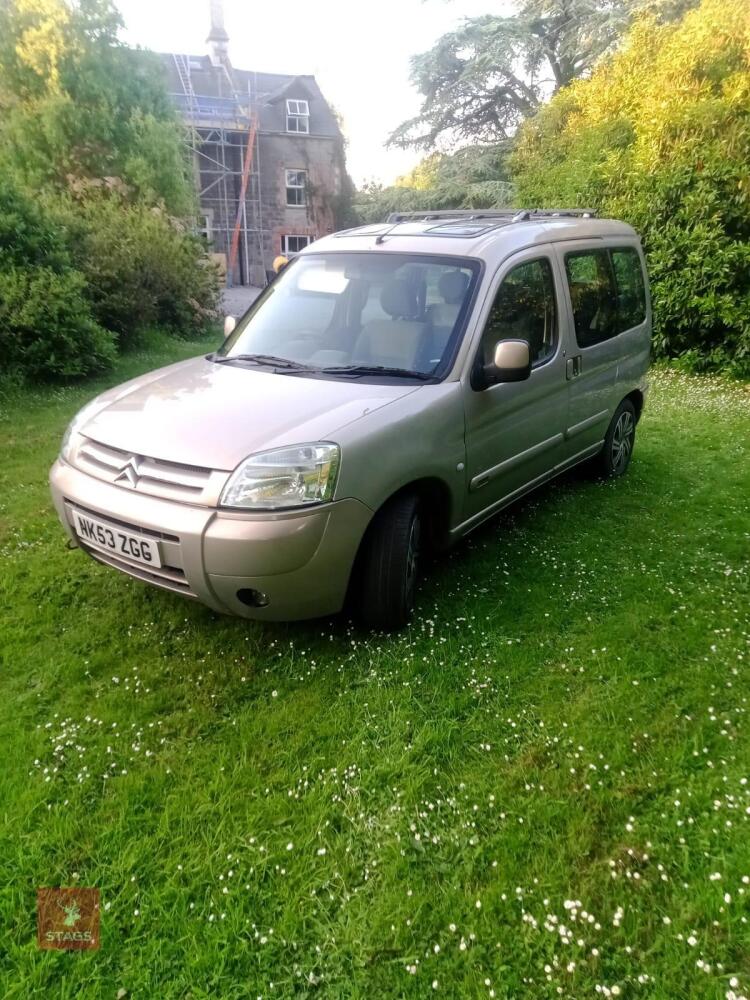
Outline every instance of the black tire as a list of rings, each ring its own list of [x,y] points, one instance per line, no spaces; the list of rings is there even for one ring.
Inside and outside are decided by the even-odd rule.
[[[623,475],[627,470],[631,460],[634,444],[637,419],[635,407],[629,399],[624,399],[615,412],[608,428],[602,450],[596,457],[595,464],[600,475],[606,478],[616,478]]]
[[[371,629],[393,631],[404,627],[410,619],[414,605],[422,529],[418,498],[413,494],[402,494],[389,501],[377,514],[366,537],[359,565],[358,616],[362,623]]]

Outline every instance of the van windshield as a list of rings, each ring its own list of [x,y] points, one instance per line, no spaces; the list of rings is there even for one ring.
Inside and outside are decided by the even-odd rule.
[[[454,345],[462,330],[479,269],[478,262],[425,255],[367,252],[302,255],[290,264],[251,307],[214,358],[226,363],[248,361],[292,372],[311,371],[335,378],[361,374],[413,375],[422,378],[441,377],[452,356]]]

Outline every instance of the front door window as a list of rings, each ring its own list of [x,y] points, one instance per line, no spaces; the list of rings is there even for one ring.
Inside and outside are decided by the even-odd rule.
[[[554,354],[558,338],[554,280],[551,265],[547,258],[540,258],[517,265],[507,274],[498,290],[483,333],[481,348],[483,365],[489,364],[493,360],[495,346],[498,341],[509,339],[525,339],[530,345],[532,364],[541,364]]]

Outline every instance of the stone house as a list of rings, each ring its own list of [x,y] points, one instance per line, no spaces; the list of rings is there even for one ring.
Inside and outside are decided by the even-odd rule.
[[[237,69],[231,65],[220,2],[211,2],[212,23],[207,56],[162,54],[170,94],[185,124],[193,157],[199,208],[199,226],[226,275],[228,284],[263,285],[276,255],[294,253],[318,237],[335,231],[349,182],[346,172],[343,137],[336,117],[313,76],[264,73]]]

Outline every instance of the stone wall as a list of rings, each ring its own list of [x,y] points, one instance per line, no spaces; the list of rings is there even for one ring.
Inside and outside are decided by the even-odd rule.
[[[343,189],[343,150],[340,140],[311,136],[265,133],[258,136],[257,150],[262,198],[262,212],[263,246],[266,268],[270,268],[273,259],[283,251],[284,237],[288,235],[309,236],[314,239],[335,231],[337,204]],[[286,203],[286,169],[304,170],[307,174],[306,205],[290,207]],[[262,270],[261,261],[254,259],[255,270]]]
[[[308,236],[314,239],[335,231],[337,207],[341,198],[345,179],[343,149],[341,140],[326,137],[300,136],[283,133],[259,133],[256,139],[255,160],[246,196],[248,234],[246,243],[242,232],[231,284],[241,284],[245,275],[252,285],[262,286],[274,258],[282,252],[286,235]],[[204,144],[202,149],[206,156],[196,156],[196,171],[200,171],[200,191],[209,188],[201,199],[201,212],[211,214],[212,249],[226,267],[241,188],[241,163],[245,153],[246,132],[229,134],[230,141],[222,148],[215,144]],[[286,169],[304,170],[308,176],[304,206],[286,206]],[[221,159],[229,168],[226,177],[211,172],[218,169],[212,161]],[[249,262],[245,267],[245,251]]]

